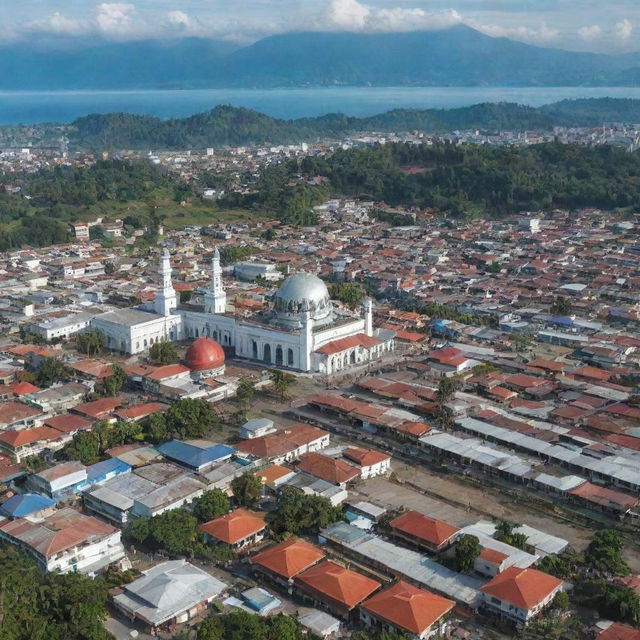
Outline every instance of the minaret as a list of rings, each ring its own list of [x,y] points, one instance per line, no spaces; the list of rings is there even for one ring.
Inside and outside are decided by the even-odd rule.
[[[169,251],[165,248],[161,257],[159,273],[162,279],[162,288],[157,291],[154,303],[154,308],[157,313],[164,316],[169,316],[176,309],[177,305],[176,293],[173,287],[171,275],[172,273]]]
[[[309,309],[305,309],[303,313],[302,324],[301,339],[300,369],[307,372],[311,371],[312,365],[311,354],[314,350],[313,339],[313,320]]]
[[[366,335],[370,337],[373,336],[373,304],[371,299],[367,298],[363,303],[363,313],[365,321],[365,331]]]
[[[212,280],[211,287],[205,296],[205,310],[207,313],[224,314],[226,310],[226,293],[223,286],[222,273],[222,269],[220,263],[220,253],[216,246],[213,256],[212,263]]]

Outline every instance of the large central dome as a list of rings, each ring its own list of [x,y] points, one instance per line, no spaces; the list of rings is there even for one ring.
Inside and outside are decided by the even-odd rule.
[[[298,273],[287,278],[276,293],[274,299],[274,306],[279,315],[283,314],[300,315],[309,310],[313,319],[317,321],[322,320],[330,316],[333,309],[326,284],[317,276],[306,273]]]

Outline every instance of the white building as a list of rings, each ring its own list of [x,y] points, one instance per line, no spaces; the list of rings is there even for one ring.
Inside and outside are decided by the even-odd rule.
[[[172,284],[169,253],[165,248],[161,261],[162,288],[158,292],[152,309],[144,307],[107,312],[94,318],[90,325],[106,334],[107,347],[133,354],[143,352],[157,342],[206,336],[212,338],[225,348],[234,350],[237,357],[306,372],[331,373],[366,363],[394,349],[394,333],[373,331],[373,307],[371,301],[364,302],[362,317],[333,307],[326,284],[313,274],[299,273],[287,278],[274,296],[273,308],[247,319],[228,312],[218,249],[213,256],[211,286],[204,296],[204,312],[178,309],[176,294]]]

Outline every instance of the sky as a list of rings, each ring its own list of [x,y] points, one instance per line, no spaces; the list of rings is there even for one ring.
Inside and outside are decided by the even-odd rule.
[[[493,36],[502,36],[537,45],[584,51],[619,53],[640,51],[640,0],[127,0],[115,2],[96,2],[92,0],[0,0],[0,42],[20,41],[69,43],[102,40],[120,41],[153,38],[164,39],[185,36],[212,37],[247,43],[272,34],[303,30],[326,31],[383,32],[439,29],[463,23]]]

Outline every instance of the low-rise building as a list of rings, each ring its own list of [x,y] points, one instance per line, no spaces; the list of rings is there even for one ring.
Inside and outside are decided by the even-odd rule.
[[[445,522],[427,516],[415,511],[407,511],[390,522],[391,531],[393,536],[413,545],[431,552],[438,552],[450,546],[455,540],[459,530]]]
[[[236,550],[240,550],[254,545],[262,541],[266,535],[267,525],[262,517],[248,510],[240,508],[200,525],[200,531],[204,533],[205,541],[214,544],[225,544]]]
[[[365,479],[387,474],[391,469],[391,455],[374,450],[358,447],[349,447],[343,451],[343,456],[349,461],[358,465],[360,472],[360,478]]]

